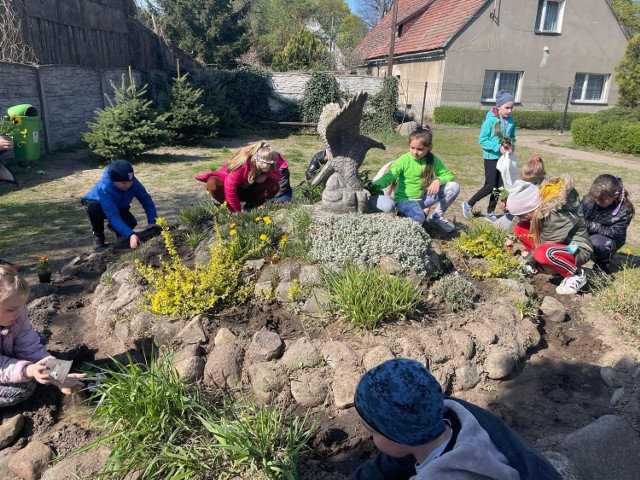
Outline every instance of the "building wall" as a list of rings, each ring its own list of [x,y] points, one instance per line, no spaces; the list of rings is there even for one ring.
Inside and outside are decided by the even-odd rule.
[[[566,0],[560,34],[538,34],[534,33],[538,1],[499,0],[496,4],[495,19],[491,18],[494,8],[494,2],[489,2],[476,18],[451,44],[446,52],[446,65],[443,82],[447,86],[464,84],[477,85],[477,90],[465,95],[455,89],[442,98],[443,102],[456,101],[480,106],[480,94],[486,70],[519,71],[524,72],[522,83],[522,108],[533,109],[546,107],[544,98],[548,97],[550,86],[559,86],[566,96],[566,88],[574,85],[576,73],[611,74],[606,104],[571,104],[571,111],[587,111],[615,105],[617,97],[617,86],[613,77],[616,65],[624,54],[628,40],[618,23],[606,0]],[[561,102],[564,107],[564,97]]]

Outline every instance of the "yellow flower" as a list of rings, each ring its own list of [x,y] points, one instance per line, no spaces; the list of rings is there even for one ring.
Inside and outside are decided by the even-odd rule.
[[[44,256],[41,256],[39,259],[40,262],[43,263],[47,262],[49,261],[48,257]]]
[[[229,231],[229,235],[232,236],[237,234],[237,230],[236,229],[232,229]]]
[[[260,216],[256,217],[255,220],[256,222],[260,222],[262,219],[262,217]]]
[[[232,229],[236,227],[236,223],[231,223],[229,226],[230,229]]]
[[[25,129],[19,132],[25,139],[26,137],[28,132],[27,129]]]
[[[265,241],[267,241],[269,239],[267,235],[266,234],[262,234],[261,236],[260,234],[260,240]]]
[[[625,253],[629,256],[633,256],[633,253],[631,249],[630,248],[626,248]]]
[[[13,115],[10,118],[11,122],[12,122],[17,125],[19,125],[22,123],[22,119],[19,116]]]
[[[268,225],[272,223],[272,221],[269,216],[267,216],[263,217],[263,219],[264,223]]]

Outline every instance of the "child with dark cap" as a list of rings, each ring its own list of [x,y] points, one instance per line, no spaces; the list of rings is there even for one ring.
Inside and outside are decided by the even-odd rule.
[[[461,400],[444,397],[438,382],[420,362],[408,359],[393,359],[368,371],[359,382],[355,395],[355,407],[380,452],[374,459],[364,464],[350,476],[350,480],[456,479],[465,480],[495,479],[500,480],[562,480],[551,464],[500,419],[487,411]]]
[[[135,198],[141,203],[146,213],[149,226],[155,225],[157,214],[155,205],[151,197],[139,180],[135,177],[132,165],[126,160],[120,159],[114,161],[105,171],[101,181],[89,192],[85,196],[82,201],[89,218],[95,238],[93,246],[95,251],[101,251],[105,249],[104,220],[108,221],[108,228],[113,231],[117,237],[128,238],[130,249],[136,249],[140,241],[134,230],[138,222],[130,211],[131,202]]]

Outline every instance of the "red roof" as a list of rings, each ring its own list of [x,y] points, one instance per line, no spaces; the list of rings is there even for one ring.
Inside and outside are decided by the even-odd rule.
[[[488,0],[399,0],[397,22],[398,26],[402,25],[402,36],[396,36],[394,51],[396,55],[420,52],[444,48],[452,38]],[[358,47],[366,59],[385,57],[389,54],[390,30],[393,15],[391,10],[369,33]]]

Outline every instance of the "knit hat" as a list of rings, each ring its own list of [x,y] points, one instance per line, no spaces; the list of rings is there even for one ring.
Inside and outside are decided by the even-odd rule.
[[[418,361],[407,359],[393,359],[383,363],[365,373],[357,387],[354,400],[356,410],[364,421],[373,429],[391,440],[404,445],[414,446],[426,444],[439,437],[445,430],[443,415],[443,396],[439,383],[427,369]]]
[[[509,191],[509,195],[506,202],[508,211],[513,215],[521,215],[531,212],[539,207],[542,201],[542,197],[538,187],[531,183],[521,180],[516,180]]]
[[[134,174],[133,168],[131,164],[127,161],[122,159],[117,160],[113,161],[109,169],[109,177],[111,181],[116,182],[124,182],[133,180]]]
[[[496,107],[500,107],[505,104],[509,102],[515,102],[515,98],[513,94],[506,90],[500,90],[497,95],[496,98]]]

